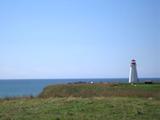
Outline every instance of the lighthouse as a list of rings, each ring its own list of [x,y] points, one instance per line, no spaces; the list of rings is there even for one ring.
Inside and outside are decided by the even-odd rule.
[[[133,59],[131,61],[130,68],[129,79],[129,83],[138,83],[139,82],[138,79],[137,74],[136,61],[137,60]]]

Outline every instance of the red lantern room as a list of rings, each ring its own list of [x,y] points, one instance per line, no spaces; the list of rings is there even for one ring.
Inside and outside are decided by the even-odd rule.
[[[136,64],[136,60],[134,59],[132,59],[131,62],[131,64]]]

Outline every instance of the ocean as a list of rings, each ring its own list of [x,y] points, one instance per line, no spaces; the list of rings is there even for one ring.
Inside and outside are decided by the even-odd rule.
[[[11,97],[29,96],[36,96],[40,94],[41,91],[42,93],[43,88],[44,88],[49,85],[56,84],[64,84],[76,82],[90,82],[92,81],[96,83],[96,82],[100,82],[117,83],[126,83],[128,82],[128,78],[109,78],[105,79],[105,78],[103,79],[18,79],[2,80],[1,78],[0,83],[0,98]],[[150,80],[156,82],[160,82],[160,78],[144,78],[140,79],[141,82],[146,80]]]

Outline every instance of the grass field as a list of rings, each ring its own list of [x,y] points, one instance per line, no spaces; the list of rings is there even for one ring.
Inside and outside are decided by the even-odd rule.
[[[160,84],[136,84],[132,85],[128,84],[111,84],[99,83],[97,84],[76,84],[58,85],[51,85],[45,88],[39,96],[43,98],[54,97],[70,97],[68,96],[77,97],[82,97],[86,98],[91,97],[114,97],[112,96],[119,97],[146,97],[144,98],[152,97],[158,99],[160,99]]]
[[[124,84],[92,84],[94,85],[88,84],[80,84],[74,85],[60,85],[50,86],[46,87],[39,97],[33,98],[24,98],[14,99],[0,100],[0,120],[160,120],[160,101],[159,97],[160,89],[160,84],[147,85],[141,84],[134,85]],[[129,95],[129,91],[132,95],[134,96]],[[115,93],[112,96],[111,93]],[[127,90],[128,92],[123,92]]]

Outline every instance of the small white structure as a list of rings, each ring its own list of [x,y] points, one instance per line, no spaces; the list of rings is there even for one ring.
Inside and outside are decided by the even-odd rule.
[[[91,80],[90,84],[94,84],[93,80],[92,82]]]
[[[132,59],[134,60],[131,60],[130,68],[129,79],[129,83],[138,83],[139,82],[137,74],[136,61],[137,60]]]

